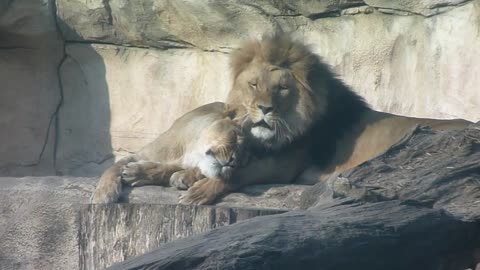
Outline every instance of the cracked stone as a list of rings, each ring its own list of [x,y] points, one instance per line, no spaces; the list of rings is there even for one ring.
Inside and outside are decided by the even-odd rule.
[[[54,173],[53,163],[55,134],[54,123],[54,114],[60,101],[60,91],[58,83],[57,68],[63,56],[63,43],[55,26],[54,5],[52,1],[2,1],[0,15],[0,80],[1,84],[0,99],[0,123],[2,127],[0,134],[0,154],[0,175],[46,175]]]

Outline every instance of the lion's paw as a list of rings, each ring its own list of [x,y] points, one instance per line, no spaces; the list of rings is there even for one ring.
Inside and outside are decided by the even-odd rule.
[[[224,190],[224,184],[221,180],[205,178],[194,183],[192,187],[190,187],[186,193],[180,197],[179,203],[184,204],[203,205],[210,204],[222,194]]]
[[[181,170],[183,171],[174,172],[170,178],[170,186],[175,187],[180,190],[186,190],[194,185],[194,184],[197,180],[194,174],[191,173],[187,170]]]

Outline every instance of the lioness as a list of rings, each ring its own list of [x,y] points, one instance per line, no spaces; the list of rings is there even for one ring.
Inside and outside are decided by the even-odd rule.
[[[169,129],[152,142],[144,147],[137,153],[120,160],[103,173],[92,197],[92,203],[109,203],[118,201],[122,186],[122,181],[133,186],[151,185],[174,186],[180,189],[188,189],[195,181],[203,179],[213,179],[220,182],[228,180],[235,167],[245,165],[248,159],[248,154],[245,150],[244,136],[239,127],[229,116],[233,111],[224,109],[224,103],[217,102],[202,106],[177,119]]]
[[[260,41],[255,40],[247,42],[231,55],[231,65],[233,80],[233,86],[227,97],[227,104],[237,107],[241,113],[239,117],[247,136],[252,142],[253,158],[245,168],[240,168],[234,171],[230,181],[222,182],[206,179],[196,182],[183,198],[181,202],[192,203],[200,203],[211,202],[219,196],[249,184],[270,183],[288,183],[297,178],[304,183],[314,183],[325,179],[331,174],[349,169],[377,155],[395,143],[413,127],[418,124],[427,125],[439,130],[461,128],[471,123],[464,120],[438,120],[407,117],[374,111],[355,93],[333,74],[329,67],[303,44],[294,40],[288,35],[280,33],[270,36],[266,36]]]

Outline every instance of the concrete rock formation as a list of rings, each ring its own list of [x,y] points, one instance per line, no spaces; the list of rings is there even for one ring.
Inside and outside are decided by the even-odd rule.
[[[216,207],[195,207],[175,205],[179,196],[184,192],[169,188],[147,186],[128,190],[120,200],[129,204],[103,205],[87,205],[96,183],[97,178],[71,177],[0,177],[0,269],[44,270],[59,269],[102,269],[127,258],[141,254],[164,243],[257,216],[279,213],[300,207],[300,195],[308,186],[260,186],[250,187],[239,193],[230,194],[221,200]]]

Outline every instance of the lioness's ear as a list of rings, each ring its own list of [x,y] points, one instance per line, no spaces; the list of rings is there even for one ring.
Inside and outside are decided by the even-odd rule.
[[[225,117],[233,121],[237,124],[240,125],[243,121],[245,117],[246,113],[246,109],[241,105],[239,105],[225,104],[224,109],[224,117]]]
[[[225,117],[230,119],[233,120],[234,120],[237,115],[237,111],[236,106],[231,105],[227,104],[225,104],[224,109],[224,113]]]

